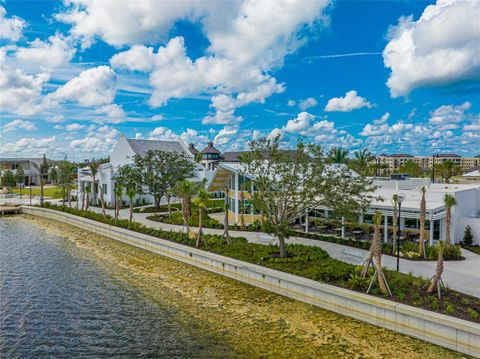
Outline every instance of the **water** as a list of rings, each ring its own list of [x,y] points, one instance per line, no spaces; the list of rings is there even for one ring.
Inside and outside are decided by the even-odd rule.
[[[0,319],[0,352],[2,358],[85,357],[109,358],[160,357],[211,357],[214,352],[217,356],[229,352],[227,348],[214,342],[207,337],[176,321],[177,314],[174,308],[162,307],[148,299],[116,275],[114,267],[102,264],[87,250],[77,247],[69,240],[52,235],[27,222],[15,220],[0,220],[0,276],[1,280]]]
[[[0,358],[9,358],[263,358],[462,358],[459,354],[425,342],[370,325],[253,287],[69,226],[36,218],[12,217],[0,220]]]

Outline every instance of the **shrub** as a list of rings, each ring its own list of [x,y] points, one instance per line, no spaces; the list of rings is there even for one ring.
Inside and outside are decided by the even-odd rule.
[[[474,320],[479,318],[479,313],[473,309],[469,307],[467,308],[467,312],[471,319],[475,319]]]
[[[472,246],[473,244],[473,235],[471,227],[468,224],[467,227],[465,229],[463,239],[463,244],[467,246]]]

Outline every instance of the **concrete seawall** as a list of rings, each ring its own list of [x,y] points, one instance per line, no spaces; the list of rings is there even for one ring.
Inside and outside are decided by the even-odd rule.
[[[455,318],[337,287],[241,261],[200,250],[150,236],[61,212],[42,208],[22,206],[23,213],[60,221],[104,236],[116,240],[184,262],[279,294],[305,302],[388,329],[405,334],[467,354],[480,357],[480,325]]]

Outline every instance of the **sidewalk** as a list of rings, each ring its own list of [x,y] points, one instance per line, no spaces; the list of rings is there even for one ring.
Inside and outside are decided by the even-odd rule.
[[[466,259],[462,261],[444,261],[444,267],[443,280],[446,286],[452,289],[480,298],[480,256],[462,248],[462,254]],[[351,264],[361,264],[368,253],[368,251],[338,244],[305,238],[295,237],[291,237],[285,242],[295,244],[299,244],[322,247],[332,257]],[[400,272],[428,279],[435,273],[436,261],[415,261],[400,259]],[[178,231],[182,230],[182,226],[152,221],[145,218],[153,214],[141,213],[133,213],[134,221],[141,223],[148,227],[166,230]],[[249,242],[258,243],[258,232],[234,231],[229,232],[234,237],[245,237]],[[396,270],[396,258],[388,255],[382,255],[382,265],[391,270]],[[223,234],[223,229],[216,229],[204,228],[204,233],[215,234]],[[358,253],[363,255],[363,260],[342,253],[347,249],[352,252]],[[122,209],[120,212],[120,218],[128,218],[129,214],[129,209]],[[90,209],[97,212],[101,212],[101,208],[90,207]],[[108,214],[113,215],[113,210],[106,210]],[[190,228],[195,231],[195,227]]]

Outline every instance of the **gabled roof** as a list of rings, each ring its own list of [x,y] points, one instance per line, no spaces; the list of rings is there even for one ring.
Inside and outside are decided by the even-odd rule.
[[[132,149],[136,154],[141,155],[145,154],[148,150],[157,150],[169,152],[185,152],[184,148],[179,141],[164,141],[154,140],[132,139],[126,139],[128,143]]]
[[[213,142],[208,142],[208,144],[206,148],[201,151],[201,153],[203,153],[208,154],[206,153],[220,154],[220,151],[216,149],[213,145]]]

